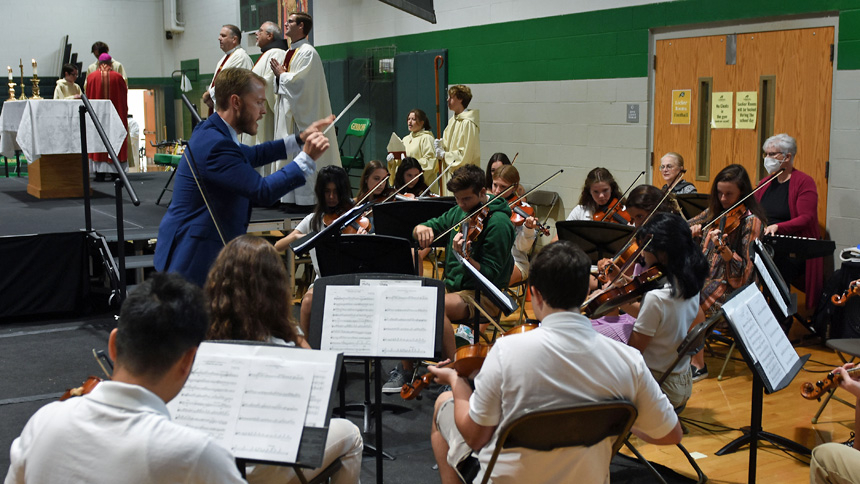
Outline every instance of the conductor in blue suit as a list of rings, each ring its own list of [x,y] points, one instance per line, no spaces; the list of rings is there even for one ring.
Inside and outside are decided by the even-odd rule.
[[[256,135],[258,121],[265,113],[265,80],[247,69],[231,68],[220,72],[215,85],[217,111],[195,129],[176,174],[172,201],[160,224],[154,262],[157,271],[177,272],[202,287],[211,265],[224,245],[235,237],[246,233],[250,218],[252,202],[262,206],[272,205],[288,192],[305,184],[305,179],[315,171],[315,162],[329,147],[328,139],[319,131],[333,122],[334,116],[318,121],[301,133],[251,147],[240,143],[237,135],[244,133]],[[261,177],[254,168],[286,157],[299,152],[292,162],[269,176]]]

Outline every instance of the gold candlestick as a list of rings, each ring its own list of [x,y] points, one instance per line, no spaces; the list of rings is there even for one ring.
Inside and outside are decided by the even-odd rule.
[[[15,99],[15,90],[14,88],[17,84],[13,82],[8,82],[9,90],[9,96],[8,101],[14,101]]]
[[[23,64],[21,59],[19,59],[19,65],[21,77],[21,81],[20,84],[22,87],[22,91],[20,96],[17,100],[26,100],[28,99],[24,93],[25,89],[23,68]]]
[[[35,100],[39,100],[44,99],[40,96],[40,92],[38,76],[34,74],[31,79],[32,87],[32,94],[31,99]]]

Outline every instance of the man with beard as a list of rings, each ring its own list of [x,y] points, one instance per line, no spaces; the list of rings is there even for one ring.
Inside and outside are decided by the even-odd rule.
[[[287,192],[305,184],[306,178],[316,170],[315,160],[330,147],[328,141],[320,131],[334,121],[334,115],[316,122],[303,132],[251,147],[239,143],[238,134],[256,135],[258,122],[265,112],[265,80],[247,69],[234,68],[222,70],[215,85],[217,112],[196,128],[177,171],[172,201],[160,225],[154,262],[156,270],[175,272],[202,286],[212,263],[223,246],[235,237],[246,233],[250,218],[252,201],[261,206],[271,205]],[[267,177],[261,177],[254,168],[297,153],[293,161]]]

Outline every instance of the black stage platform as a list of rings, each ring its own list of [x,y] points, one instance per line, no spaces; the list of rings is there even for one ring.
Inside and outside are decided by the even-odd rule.
[[[57,399],[67,388],[77,386],[89,375],[103,376],[92,355],[92,349],[107,350],[108,334],[115,324],[114,311],[92,309],[88,316],[73,315],[60,318],[42,315],[0,320],[0,423],[0,477],[5,476],[9,463],[9,447],[32,414],[42,406]],[[398,415],[388,412],[383,415],[384,450],[397,459],[384,461],[385,482],[422,484],[439,482],[429,438],[434,400],[427,391],[424,399],[405,402],[398,396],[384,396],[385,402],[402,404],[412,410]],[[26,193],[27,178],[0,178],[0,240],[28,235],[79,232],[84,226],[83,199],[38,200]],[[156,172],[129,175],[141,201],[139,208],[124,200],[126,238],[131,239],[155,238],[170,192],[159,207],[154,203],[170,173]],[[93,208],[92,212],[94,228],[107,236],[115,233],[115,212],[113,183],[94,183]],[[623,457],[615,457],[612,468],[612,482],[617,483],[650,482],[652,478],[640,465]],[[258,209],[253,210],[252,221],[256,230],[273,230],[286,219],[297,223],[303,215],[285,213],[278,209]],[[359,365],[348,365],[347,401],[354,402],[364,401],[363,368]],[[376,482],[374,457],[365,456],[361,478],[366,484]],[[663,474],[669,482],[691,482],[667,471]],[[5,270],[7,258],[15,258],[16,254],[4,253],[0,248],[0,263]],[[361,413],[351,413],[347,417],[361,427]],[[373,433],[365,435],[365,442],[375,442]],[[0,288],[3,278],[10,277],[4,269],[0,274]],[[395,363],[385,362],[384,375]],[[0,305],[8,302],[0,290]],[[54,287],[53,291],[62,291],[64,287]]]

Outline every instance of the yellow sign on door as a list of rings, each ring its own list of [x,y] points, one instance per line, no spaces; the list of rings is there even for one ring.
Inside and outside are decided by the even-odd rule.
[[[735,125],[735,129],[756,129],[757,115],[757,91],[750,91],[748,92],[737,92],[736,106]]]
[[[733,92],[713,92],[712,105],[711,129],[724,129],[733,127],[732,119],[733,109]]]
[[[671,124],[690,125],[690,120],[691,90],[672,90],[672,111]]]

